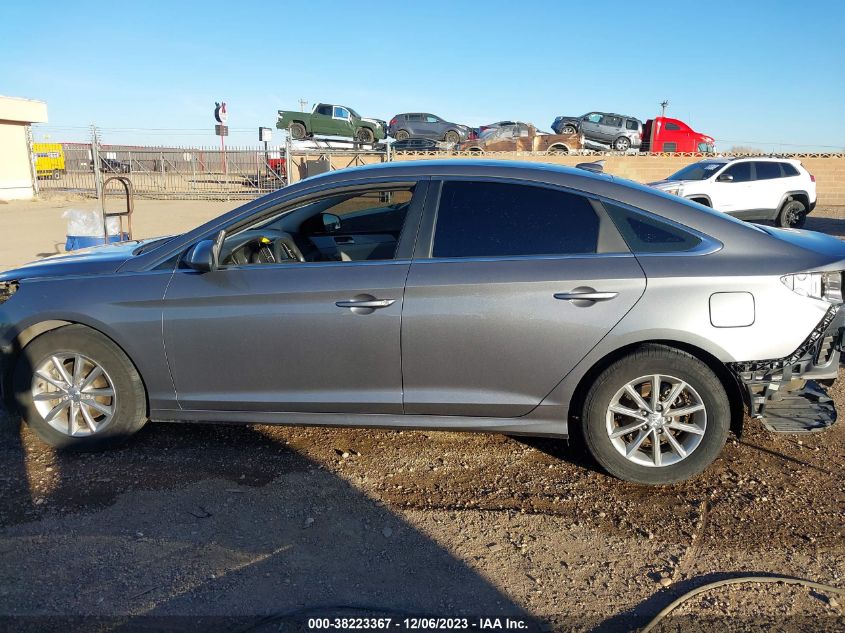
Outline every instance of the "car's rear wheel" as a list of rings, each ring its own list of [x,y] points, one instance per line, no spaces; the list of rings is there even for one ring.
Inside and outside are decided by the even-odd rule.
[[[688,353],[663,345],[648,345],[615,362],[602,372],[590,389],[585,400],[582,431],[588,448],[597,461],[612,475],[633,482],[654,485],[668,484],[689,478],[699,473],[715,460],[725,443],[730,424],[730,407],[724,388],[717,377],[707,365]]]
[[[451,144],[457,144],[460,140],[460,136],[457,132],[453,130],[449,130],[444,137],[444,141]]]
[[[778,226],[786,228],[800,228],[804,226],[806,220],[807,210],[803,202],[799,200],[793,199],[784,203],[778,216],[777,221]]]
[[[395,137],[396,141],[401,141],[406,140],[410,138],[410,134],[408,131],[404,130],[400,130],[396,132]]]
[[[571,125],[572,124],[568,124],[563,126],[560,132],[562,134],[575,134],[576,130],[575,126]]]
[[[14,400],[24,420],[44,442],[59,448],[88,449],[101,448],[120,442],[141,428],[147,419],[145,390],[137,370],[124,352],[106,337],[84,326],[72,325],[48,332],[36,338],[23,349],[16,365],[14,376]]]
[[[631,140],[624,136],[620,136],[615,140],[614,144],[614,148],[618,151],[627,151],[631,146]]]
[[[295,140],[300,140],[306,138],[307,131],[305,127],[302,123],[298,122],[292,122],[289,126],[288,130],[291,138]]]

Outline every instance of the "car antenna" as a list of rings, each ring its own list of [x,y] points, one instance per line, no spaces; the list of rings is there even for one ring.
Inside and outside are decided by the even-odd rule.
[[[598,173],[604,173],[605,159],[596,161],[592,162],[588,162],[576,164],[575,168]]]

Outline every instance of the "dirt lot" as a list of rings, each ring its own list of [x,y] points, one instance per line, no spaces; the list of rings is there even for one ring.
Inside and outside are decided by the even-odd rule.
[[[511,617],[524,620],[533,630],[628,631],[642,626],[672,599],[705,582],[749,573],[784,574],[845,587],[845,422],[820,435],[774,436],[748,420],[742,438],[732,438],[717,462],[696,481],[655,490],[624,483],[600,473],[577,443],[487,435],[335,429],[150,424],[120,450],[93,454],[56,454],[4,412],[0,414],[0,629],[68,630],[68,617],[89,616],[70,624],[85,630],[307,630],[307,618],[380,614],[400,621],[409,615]],[[709,592],[687,603],[660,630],[845,630],[845,599],[801,588],[749,585]],[[221,211],[204,203],[167,202],[144,213],[190,224]],[[20,262],[20,244],[8,245],[8,226],[21,227],[18,214],[0,204],[1,262]],[[823,210],[808,226],[845,237],[844,209]],[[845,372],[831,393],[845,416]],[[32,203],[44,219],[59,216],[54,204]]]

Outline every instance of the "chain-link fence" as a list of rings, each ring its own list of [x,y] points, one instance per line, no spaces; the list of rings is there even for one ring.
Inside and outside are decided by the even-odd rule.
[[[54,169],[39,169],[39,191],[63,191],[96,196],[98,179],[103,180],[113,175],[127,176],[131,181],[135,194],[143,197],[188,199],[227,198],[252,198],[275,190],[287,184],[284,155],[279,151],[266,151],[262,148],[235,147],[226,149],[202,147],[151,147],[63,143],[59,145],[60,159],[55,158],[57,151],[51,152]],[[33,148],[37,167],[41,153],[37,142]]]
[[[472,159],[502,159],[568,165],[600,159],[606,160],[608,173],[644,182],[661,179],[689,162],[714,155],[687,153],[656,154],[633,152],[602,152],[583,150],[564,155],[539,152],[393,152],[384,144],[366,149],[343,147],[304,148],[288,144],[273,149],[260,147],[192,147],[117,145],[94,143],[33,143],[33,155],[40,192],[55,191],[97,196],[104,180],[113,175],[125,176],[131,181],[134,192],[138,197],[185,199],[251,199],[322,172],[369,164],[393,161],[453,158]],[[826,160],[832,158],[837,165],[845,164],[845,153],[777,154],[783,157],[806,159],[810,162],[826,159],[815,168],[832,173],[820,185],[820,196],[838,192],[840,167],[833,169]],[[759,155],[718,153],[718,157]]]

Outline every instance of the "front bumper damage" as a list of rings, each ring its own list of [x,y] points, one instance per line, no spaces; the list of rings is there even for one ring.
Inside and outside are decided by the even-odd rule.
[[[841,354],[845,345],[845,307],[832,306],[821,321],[800,346],[791,354],[784,358],[750,362],[728,363],[728,367],[745,388],[750,416],[761,420],[769,431],[788,433],[801,433],[825,430],[835,422],[837,416],[835,406],[818,381],[831,381],[837,377]]]

